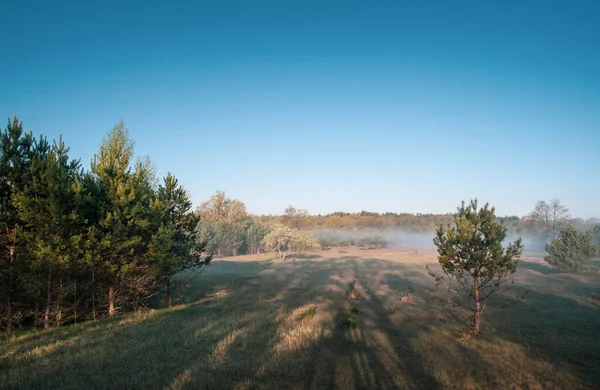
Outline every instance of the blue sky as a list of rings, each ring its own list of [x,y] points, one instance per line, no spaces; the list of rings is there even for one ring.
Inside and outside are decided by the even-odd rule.
[[[453,212],[461,201],[476,197],[495,205],[499,214],[525,215],[539,199],[560,198],[577,217],[600,216],[600,1],[407,2],[301,1],[255,1],[185,2],[170,1],[156,7],[149,2],[2,2],[0,32],[0,116],[19,115],[27,128],[55,139],[61,133],[74,154],[87,165],[105,133],[122,117],[129,128],[138,153],[150,155],[161,174],[173,171],[199,204],[218,189],[245,202],[251,213],[280,213],[289,203],[317,214],[336,211]]]

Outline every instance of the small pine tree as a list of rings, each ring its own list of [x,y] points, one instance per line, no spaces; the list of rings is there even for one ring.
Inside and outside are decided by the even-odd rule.
[[[167,306],[171,307],[171,280],[173,275],[186,269],[199,269],[210,263],[210,257],[201,258],[205,248],[205,244],[196,242],[196,228],[200,219],[191,212],[192,204],[185,189],[180,185],[174,175],[168,173],[158,191],[158,200],[161,210],[157,215],[162,215],[160,225],[152,239],[149,251],[156,257],[160,278],[166,283]]]
[[[546,250],[548,254],[545,259],[549,264],[564,272],[576,272],[584,270],[589,267],[591,258],[598,254],[598,245],[594,243],[594,238],[592,232],[588,231],[584,233],[580,232],[574,225],[567,225],[559,231],[558,236],[552,238],[550,242],[546,246]]]
[[[438,286],[443,287],[443,291],[450,293],[449,301],[454,304],[470,311],[471,317],[472,331],[477,335],[480,330],[481,318],[487,307],[490,299],[505,292],[508,285],[513,281],[512,276],[516,270],[519,258],[522,253],[521,239],[504,247],[502,243],[506,237],[506,229],[501,222],[496,219],[494,207],[490,209],[488,204],[479,210],[475,199],[468,207],[463,203],[454,216],[454,226],[449,225],[445,228],[440,224],[434,242],[438,249],[438,259],[445,276],[437,276],[427,267],[430,275],[435,279]]]

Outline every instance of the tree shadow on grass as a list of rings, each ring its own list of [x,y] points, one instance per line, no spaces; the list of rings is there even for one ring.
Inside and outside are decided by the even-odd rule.
[[[536,262],[523,260],[518,262],[518,268],[522,270],[530,270],[540,274],[549,274],[556,273],[556,270],[547,263]]]
[[[555,302],[566,325],[555,327],[550,311],[540,308],[538,300],[550,299],[543,294],[536,296],[530,308],[516,305],[505,317],[490,316],[489,323],[500,330],[475,341],[458,341],[457,326],[451,320],[439,321],[439,310],[426,300],[431,283],[421,266],[376,259],[345,258],[322,261],[301,260],[294,263],[217,261],[207,273],[194,280],[186,292],[184,304],[138,317],[130,316],[46,332],[13,345],[0,346],[0,379],[3,386],[9,388],[209,388],[213,389],[248,388],[420,388],[501,387],[502,373],[497,371],[500,358],[508,369],[524,371],[511,361],[511,353],[519,353],[524,362],[529,357],[549,362],[556,373],[575,373],[586,386],[599,378],[590,371],[599,357],[593,329],[597,324],[596,312],[583,313],[589,308],[570,308],[568,300]],[[344,297],[344,288],[354,278],[363,297],[355,302],[359,310],[357,328],[344,327],[341,320],[349,304]],[[416,302],[389,306],[410,285],[414,292]],[[546,338],[534,335],[552,327],[562,333]],[[297,315],[312,305],[317,309],[313,319]],[[583,338],[576,333],[579,326],[589,326]],[[573,327],[570,314],[582,317]],[[492,354],[481,349],[498,349],[501,343],[507,344]],[[587,348],[581,356],[577,351],[577,346]],[[520,386],[515,382],[507,382],[507,386]]]
[[[488,321],[495,329],[491,337],[500,338],[522,346],[530,357],[553,363],[555,367],[578,377],[586,387],[592,388],[600,382],[600,372],[595,368],[600,358],[600,340],[597,335],[600,324],[600,306],[596,306],[582,297],[576,299],[572,295],[560,296],[558,292],[547,293],[529,290],[523,301],[514,297],[508,298],[508,306],[504,309],[489,314]],[[517,294],[526,290],[522,286],[515,287]],[[582,286],[575,286],[576,291]]]

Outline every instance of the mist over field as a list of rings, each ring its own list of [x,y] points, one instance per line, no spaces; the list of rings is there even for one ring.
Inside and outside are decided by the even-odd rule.
[[[326,246],[350,246],[350,245],[362,247],[386,247],[402,249],[411,249],[436,250],[433,240],[437,234],[433,231],[429,231],[417,232],[404,229],[388,229],[380,230],[372,228],[366,228],[364,229],[315,229],[313,232],[321,241]],[[541,237],[529,234],[519,235],[515,233],[509,233],[504,243],[506,244],[514,242],[520,237],[524,248],[524,255],[543,255],[545,251],[546,240]]]

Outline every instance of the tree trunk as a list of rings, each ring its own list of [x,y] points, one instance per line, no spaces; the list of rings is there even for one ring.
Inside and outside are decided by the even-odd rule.
[[[281,259],[282,262],[284,262],[286,258],[287,254],[285,251],[283,254],[283,257]]]
[[[109,316],[111,316],[111,317],[115,315],[115,291],[114,286],[112,283],[109,287]]]
[[[10,291],[7,297],[7,308],[6,315],[7,321],[5,331],[6,336],[10,338],[12,331],[12,303],[10,297]]]
[[[44,327],[45,329],[49,328],[49,324],[50,310],[52,301],[51,300],[51,275],[50,270],[48,270],[47,277],[47,283],[46,300],[46,304],[44,320]]]
[[[38,330],[37,329],[39,322],[39,308],[41,296],[38,296],[36,300],[35,299],[34,312],[34,317],[33,324],[34,330]]]
[[[62,305],[63,285],[63,281],[62,276],[59,280],[59,286],[57,300],[57,306],[56,321],[56,325],[60,327],[62,320]]]
[[[171,277],[170,274],[167,278],[167,307],[171,307]]]
[[[218,247],[217,252],[219,257],[221,257],[221,247]]]
[[[233,255],[234,257],[237,256],[237,248],[233,248]]]
[[[95,295],[96,290],[95,277],[95,272],[93,268],[92,270],[92,315],[94,322],[96,319],[96,314]]]
[[[282,261],[282,253],[281,249],[278,248],[278,256],[280,261]]]
[[[480,330],[481,304],[481,303],[479,299],[479,290],[478,281],[476,278],[474,281],[475,307],[475,308],[473,320],[473,330],[475,334],[478,334]]]
[[[7,318],[7,322],[5,330],[5,333],[7,337],[11,336],[12,332],[13,321],[12,316],[13,316],[12,309],[13,304],[11,300],[14,288],[14,278],[13,269],[15,250],[15,245],[11,243],[9,251],[9,282],[7,296],[7,310],[6,314]],[[17,228],[13,229],[13,234],[16,234],[16,229]]]
[[[78,303],[77,298],[77,284],[75,280],[74,285],[74,315],[73,313],[74,324],[77,324],[77,307]]]

